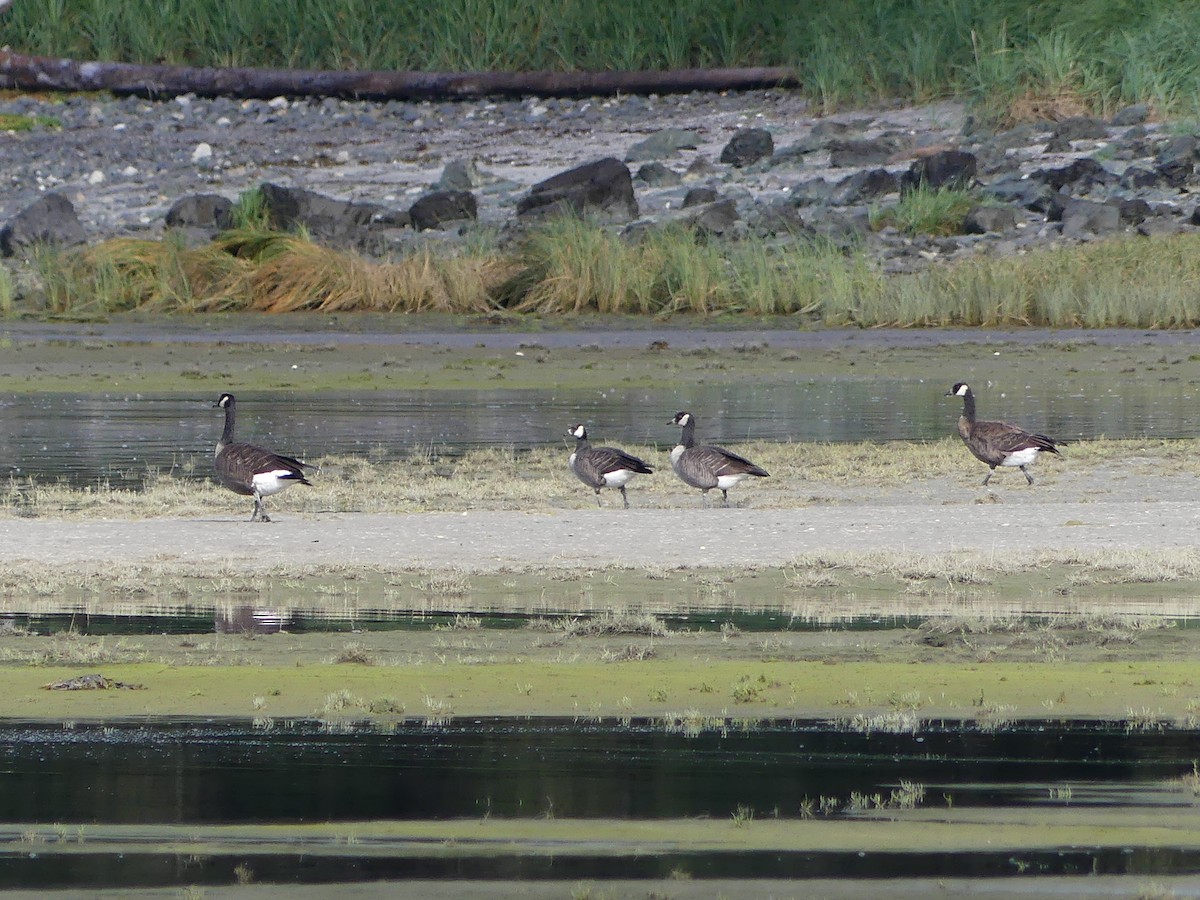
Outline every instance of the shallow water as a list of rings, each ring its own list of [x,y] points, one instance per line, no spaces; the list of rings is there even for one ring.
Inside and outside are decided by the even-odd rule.
[[[322,393],[318,396],[240,394],[239,437],[312,459],[328,454],[369,455],[377,459],[394,459],[432,451],[452,454],[479,447],[567,446],[564,431],[575,421],[587,422],[595,440],[667,447],[677,438],[677,429],[665,424],[677,409],[689,408],[698,414],[701,439],[734,444],[748,440],[819,442],[929,440],[953,434],[960,403],[944,396],[946,385],[882,378],[867,381],[834,378],[803,383],[761,381],[756,384],[698,385],[687,391],[635,388],[588,391],[510,390]],[[211,399],[175,395],[39,394],[0,396],[0,471],[16,477],[62,478],[81,485],[106,480],[115,485],[140,485],[149,470],[208,477],[209,459],[223,422]],[[1011,419],[1064,440],[1131,437],[1190,438],[1200,436],[1195,387],[1186,383],[1114,381],[1082,391],[1077,384],[1042,382],[1020,394],[990,396],[981,414]]]
[[[1130,732],[1118,723],[1046,722],[1010,726],[1001,732],[931,725],[911,734],[861,733],[817,721],[777,722],[748,731],[711,729],[690,737],[648,721],[613,723],[481,719],[450,722],[438,727],[404,723],[391,733],[352,727],[337,734],[312,722],[283,723],[268,731],[223,723],[53,727],[15,724],[0,729],[0,821],[64,826],[113,825],[162,825],[325,823],[460,818],[605,818],[633,820],[690,817],[727,819],[740,807],[762,818],[800,819],[805,805],[819,797],[835,798],[843,809],[853,794],[886,796],[905,779],[926,786],[925,807],[965,809],[1104,807],[1142,811],[1190,806],[1192,798],[1165,784],[1186,771],[1199,734],[1183,731]],[[370,860],[358,853],[256,855],[249,846],[238,847],[236,860],[248,861],[260,880],[302,881],[353,880],[406,876],[508,878],[664,877],[681,866],[697,877],[842,877],[963,876],[1105,872],[1180,873],[1200,870],[1197,852],[1133,847],[962,853],[848,852],[740,852],[647,854],[606,851],[556,857],[516,857],[462,849],[449,855],[439,841]],[[55,867],[11,834],[0,837],[0,871],[7,886],[165,885],[230,881],[233,860],[199,847],[187,853],[73,853]]]

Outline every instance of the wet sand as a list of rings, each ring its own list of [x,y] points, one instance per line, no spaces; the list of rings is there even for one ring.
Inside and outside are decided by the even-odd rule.
[[[111,520],[0,519],[0,563],[35,562],[54,567],[153,564],[161,568],[213,565],[247,571],[275,571],[288,565],[375,566],[452,569],[468,573],[562,567],[784,567],[804,554],[860,552],[1021,554],[1041,550],[1181,550],[1195,547],[1200,533],[1200,507],[1195,496],[1153,503],[1098,499],[1090,502],[1037,500],[1023,484],[1004,490],[1009,495],[1025,493],[1024,502],[947,505],[935,497],[924,503],[835,505],[780,509],[700,507],[667,509],[577,510],[551,512],[485,511],[399,515],[365,514],[298,515],[287,511],[279,499],[271,523],[249,523],[246,518]]]

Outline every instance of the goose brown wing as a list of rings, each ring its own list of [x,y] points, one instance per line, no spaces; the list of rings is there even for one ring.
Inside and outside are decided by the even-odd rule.
[[[652,474],[653,470],[649,465],[639,458],[619,449],[611,447],[594,447],[592,451],[592,458],[598,471],[604,474],[626,469],[641,474]]]
[[[1033,448],[1058,454],[1057,441],[1044,435],[1029,432],[1017,426],[1002,422],[985,422],[976,422],[972,436],[983,443],[988,448],[1003,457],[1011,453]]]
[[[721,447],[708,445],[697,449],[711,454],[705,458],[711,460],[712,470],[716,476],[746,474],[761,477],[770,477],[768,472],[740,455]]]
[[[313,467],[295,458],[284,456],[247,443],[234,443],[225,447],[217,459],[217,468],[222,478],[227,484],[238,483],[249,485],[255,474],[275,471],[288,473],[279,477],[295,480],[303,484],[310,484],[304,476],[304,469]]]

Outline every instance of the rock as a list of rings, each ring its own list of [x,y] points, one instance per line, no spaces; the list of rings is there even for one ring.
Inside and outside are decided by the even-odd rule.
[[[194,194],[182,197],[174,203],[165,215],[164,224],[170,228],[193,228],[219,231],[233,227],[233,203],[224,196],[213,194]]]
[[[815,178],[795,185],[791,190],[792,202],[798,206],[811,205],[826,205],[833,202],[835,192],[838,186],[832,184],[821,178]],[[848,177],[838,184],[844,184],[852,175]]]
[[[1005,177],[983,187],[982,191],[985,195],[1005,203],[1015,204],[1026,209],[1044,212],[1055,191],[1043,182],[1014,175]]]
[[[478,216],[476,199],[470,191],[447,191],[443,190],[429,193],[417,200],[408,210],[414,230],[420,231],[438,229],[446,223],[468,221],[475,221]]]
[[[711,203],[719,199],[717,191],[708,187],[695,187],[687,191],[683,201],[682,208],[687,208],[704,204]]]
[[[1158,174],[1161,183],[1174,188],[1184,187],[1193,177],[1196,162],[1200,155],[1200,143],[1195,135],[1187,134],[1172,138],[1159,147],[1155,157],[1155,170]]]
[[[665,129],[654,134],[630,147],[625,156],[626,162],[637,162],[655,160],[675,156],[682,149],[695,149],[700,144],[700,136],[696,131],[677,129]]]
[[[736,204],[730,198],[698,206],[689,207],[680,211],[676,220],[687,224],[700,233],[710,235],[719,236],[731,231],[739,218]]]
[[[302,227],[316,240],[340,246],[360,246],[366,237],[365,229],[377,214],[387,209],[377,204],[354,203],[335,199],[304,189],[286,187],[271,183],[263,183],[259,187],[267,214],[275,227],[286,230]]]
[[[771,133],[765,129],[756,128],[738,130],[723,149],[719,158],[719,162],[740,168],[764,158],[770,157],[775,149]]]
[[[1062,213],[1062,233],[1065,238],[1083,239],[1113,233],[1121,228],[1120,214],[1118,209],[1111,205],[1084,200],[1070,199],[1065,206]]]
[[[1120,127],[1140,125],[1148,119],[1150,111],[1149,105],[1144,103],[1138,103],[1123,108],[1115,113],[1110,121],[1113,126]]]
[[[40,245],[53,245],[61,247],[68,247],[86,243],[87,237],[73,205],[64,195],[51,191],[16,214],[0,231],[0,255],[11,257]]]
[[[915,189],[922,184],[931,189],[948,189],[963,190],[970,186],[974,180],[977,169],[976,155],[966,151],[952,149],[941,151],[914,161],[907,172],[902,176],[900,187],[902,191]]]
[[[886,139],[881,138],[868,140],[838,140],[830,142],[830,159],[829,163],[831,167],[862,167],[877,166],[887,163],[896,149],[895,143]]]
[[[769,203],[760,203],[755,205],[753,214],[750,219],[750,225],[754,232],[760,236],[791,235],[809,234],[809,230],[795,206],[782,200]]]
[[[831,210],[820,218],[811,220],[809,224],[813,235],[824,239],[842,249],[849,250],[860,246],[871,232],[869,214],[864,208],[854,208],[847,211]]]
[[[1126,224],[1137,225],[1153,215],[1153,209],[1146,200],[1139,198],[1117,200],[1115,204],[1118,210],[1120,221]]]
[[[1129,166],[1122,175],[1119,182],[1121,187],[1131,190],[1136,190],[1154,187],[1161,182],[1169,182],[1171,176],[1162,173],[1156,170],[1149,170],[1139,166]]]
[[[682,184],[682,176],[659,162],[650,162],[641,166],[636,174],[636,178],[649,186],[655,187],[674,186]]]
[[[1040,180],[1056,191],[1069,187],[1071,193],[1084,193],[1099,185],[1110,185],[1118,182],[1119,178],[1094,159],[1085,156],[1062,167],[1038,170],[1030,174],[1031,179]]]
[[[455,159],[448,162],[444,167],[439,180],[434,184],[437,189],[445,191],[467,191],[480,186],[484,183],[484,177],[474,160]]]
[[[714,176],[718,173],[717,167],[706,158],[698,155],[688,166],[685,171],[684,176],[685,181],[697,180]]]
[[[1153,216],[1138,224],[1136,228],[1137,234],[1147,237],[1168,236],[1180,233],[1188,229],[1186,224],[1174,216]],[[1198,224],[1196,221],[1189,224]]]
[[[1015,229],[1018,219],[1015,210],[1007,206],[994,206],[980,205],[971,209],[965,216],[962,229],[967,234],[1003,233]]]
[[[607,224],[623,224],[631,221],[638,216],[638,205],[634,194],[631,175],[627,167],[616,158],[608,157],[560,173],[532,187],[527,195],[517,203],[518,217],[533,217],[558,214],[566,212],[596,217],[600,222]]]
[[[900,188],[900,180],[897,175],[881,168],[863,170],[850,175],[837,185],[831,197],[832,202],[841,205],[848,205],[897,192]]]
[[[736,205],[730,198],[709,203],[697,205],[668,212],[652,220],[648,219],[635,222],[627,226],[622,233],[624,237],[634,241],[640,240],[652,233],[667,227],[685,227],[701,235],[717,237],[729,234],[734,231],[739,222],[739,218]]]
[[[1103,121],[1089,116],[1074,116],[1058,121],[1052,130],[1051,139],[1066,142],[1085,140],[1101,140],[1108,137],[1108,127]]]

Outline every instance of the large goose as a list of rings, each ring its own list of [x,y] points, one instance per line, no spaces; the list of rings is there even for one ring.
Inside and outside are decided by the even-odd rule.
[[[225,409],[224,430],[215,450],[215,470],[222,485],[238,494],[255,497],[255,505],[251,520],[270,521],[265,511],[264,497],[277,493],[294,484],[311,485],[304,475],[304,470],[316,468],[292,457],[283,456],[251,444],[234,441],[236,399],[231,393],[223,393],[214,406]]]
[[[991,468],[983,483],[987,486],[997,466],[1018,467],[1026,477],[1028,484],[1032,484],[1034,479],[1025,466],[1034,463],[1040,452],[1047,452],[1062,456],[1057,447],[1061,442],[1041,434],[1032,433],[1015,425],[998,421],[979,421],[976,417],[975,399],[969,385],[959,381],[944,396],[957,396],[963,398],[963,412],[958,421],[958,433],[972,454]]]
[[[689,485],[698,488],[705,493],[714,487],[722,491],[724,505],[728,506],[727,490],[733,487],[749,476],[760,477],[769,477],[769,473],[743,457],[721,447],[712,445],[695,446],[695,417],[689,412],[684,411],[676,414],[670,424],[679,425],[682,429],[680,443],[673,448],[670,456],[673,469],[679,478]]]
[[[625,485],[637,474],[652,474],[653,470],[642,460],[617,448],[591,446],[586,428],[582,423],[571,426],[567,434],[576,439],[576,446],[568,460],[570,468],[580,480],[594,489],[598,506],[602,505],[599,498],[601,488],[614,487],[618,489],[623,499],[625,509],[629,508]]]

